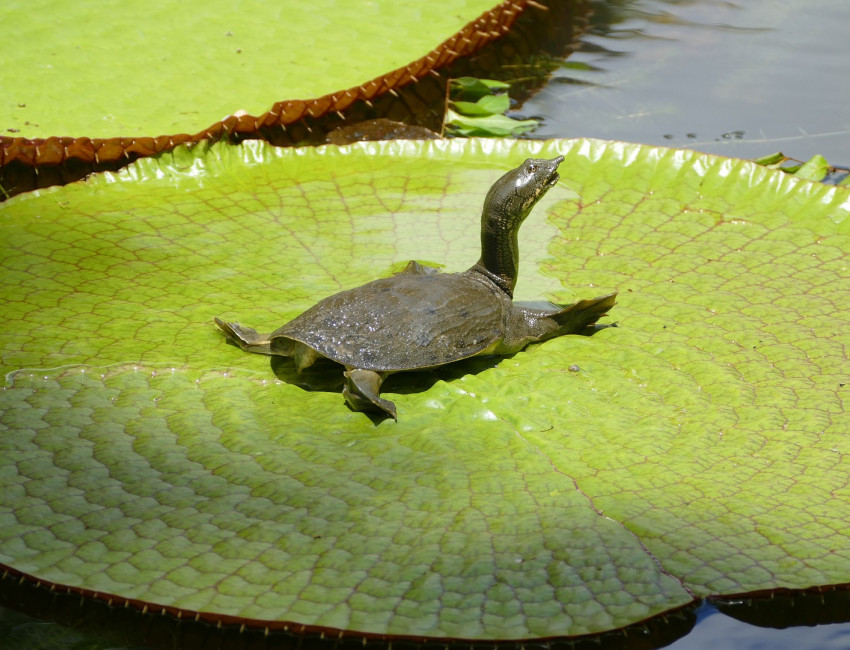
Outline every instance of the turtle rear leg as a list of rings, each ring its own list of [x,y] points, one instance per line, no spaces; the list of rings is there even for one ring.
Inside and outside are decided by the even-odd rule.
[[[547,332],[544,339],[569,333],[584,334],[590,334],[597,330],[609,327],[616,327],[616,323],[598,325],[597,320],[607,315],[608,311],[616,304],[617,292],[590,299],[586,299],[565,307],[559,311],[549,316],[554,325],[551,331]]]
[[[600,329],[616,325],[598,325],[596,321],[604,316],[615,305],[617,293],[614,293],[582,301],[553,310],[531,308],[516,304],[509,315],[506,334],[498,353],[507,354],[520,350],[530,343],[543,341],[567,334],[591,334]]]
[[[351,369],[344,373],[346,382],[343,391],[343,396],[354,411],[361,411],[382,412],[397,421],[397,413],[394,403],[379,396],[380,387],[385,376],[380,373],[362,369]]]
[[[271,355],[270,343],[268,335],[262,335],[252,328],[247,327],[243,327],[236,323],[227,323],[217,318],[213,318],[218,327],[228,336],[228,341],[246,351],[260,354]]]

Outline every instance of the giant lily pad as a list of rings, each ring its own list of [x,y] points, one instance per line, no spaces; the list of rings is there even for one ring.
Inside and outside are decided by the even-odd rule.
[[[632,144],[562,140],[546,142],[453,141],[279,150],[260,144],[182,150],[85,183],[12,199],[1,206],[4,313],[2,365],[8,379],[0,397],[0,561],[13,573],[118,603],[259,626],[434,638],[519,639],[593,633],[626,625],[708,595],[850,582],[850,443],[846,408],[850,191],[795,179],[747,162]],[[616,329],[546,342],[508,359],[471,363],[440,375],[413,375],[387,391],[399,407],[400,421],[379,423],[347,410],[336,390],[304,390],[269,360],[225,345],[210,318],[223,315],[263,329],[274,327],[326,294],[386,274],[411,257],[461,270],[477,258],[477,223],[482,195],[498,175],[530,155],[565,155],[561,183],[546,196],[522,231],[519,298],[571,299],[620,290]]]

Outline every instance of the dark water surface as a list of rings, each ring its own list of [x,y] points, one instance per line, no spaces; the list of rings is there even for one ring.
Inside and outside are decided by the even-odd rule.
[[[594,0],[591,31],[582,38],[582,48],[567,59],[548,85],[522,107],[522,114],[544,116],[545,123],[531,137],[540,138],[585,136],[695,149],[727,156],[753,158],[777,151],[801,160],[821,153],[832,165],[850,166],[850,0]]]
[[[761,627],[737,620],[724,614],[706,602],[697,610],[697,623],[690,633],[665,647],[669,650],[848,650],[850,646],[850,623],[837,623],[812,626],[793,626],[782,628]],[[782,623],[777,619],[776,624]]]

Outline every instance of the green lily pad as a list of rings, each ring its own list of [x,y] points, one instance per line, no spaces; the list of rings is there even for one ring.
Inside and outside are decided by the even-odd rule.
[[[189,612],[238,617],[248,625],[281,626],[287,622],[375,634],[478,639],[522,639],[592,633],[628,625],[702,596],[850,582],[850,443],[846,407],[850,190],[807,182],[748,162],[638,145],[585,140],[518,142],[472,141],[380,143],[281,151],[258,143],[177,151],[86,182],[12,199],[1,205],[4,329],[0,339],[6,383],[0,401],[0,563],[41,580]],[[529,156],[565,155],[561,183],[546,195],[520,233],[520,298],[565,301],[619,290],[619,304],[611,314],[620,324],[595,336],[558,338],[506,359],[481,359],[434,374],[411,374],[387,391],[399,409],[400,421],[379,423],[346,409],[337,390],[304,390],[289,369],[224,344],[213,315],[270,330],[329,293],[368,281],[412,257],[461,270],[476,260],[480,203],[494,179]]]
[[[127,0],[106,3],[8,0],[0,9],[0,24],[4,25],[2,99],[0,103],[0,127],[6,134],[30,138],[61,136],[100,138],[146,136],[196,132],[240,110],[259,117],[276,102],[286,99],[312,99],[359,85],[421,58],[497,3],[492,0],[463,0],[459,2],[404,3],[381,1],[255,3],[243,6],[220,0],[203,1],[164,0],[155,4]]]

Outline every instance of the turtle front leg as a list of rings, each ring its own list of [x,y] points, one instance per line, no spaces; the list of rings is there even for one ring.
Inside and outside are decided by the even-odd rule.
[[[404,269],[394,275],[400,275],[404,274],[411,275],[429,275],[439,273],[441,269],[420,263],[415,260],[410,260]]]
[[[218,326],[227,336],[229,341],[235,345],[246,351],[260,354],[271,355],[270,343],[268,335],[260,335],[257,331],[252,328],[240,326],[238,323],[227,323],[217,318],[213,319]]]
[[[397,421],[397,415],[396,408],[393,402],[379,397],[380,387],[386,375],[374,371],[354,368],[344,372],[346,382],[343,391],[343,396],[354,411],[362,411],[382,412]]]

